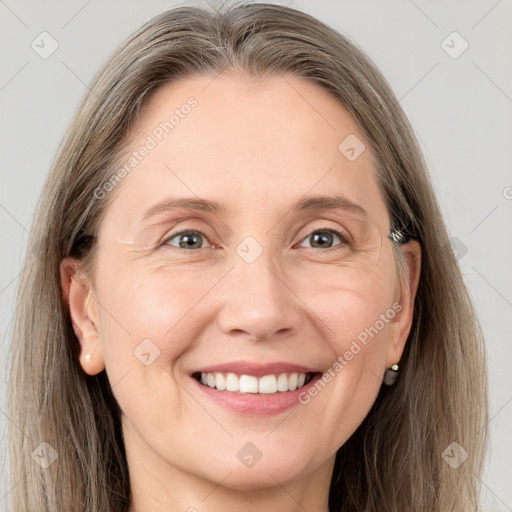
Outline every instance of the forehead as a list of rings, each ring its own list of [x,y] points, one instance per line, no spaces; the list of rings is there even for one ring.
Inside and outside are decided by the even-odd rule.
[[[170,196],[193,196],[225,204],[227,212],[251,215],[269,214],[274,210],[280,213],[302,197],[332,194],[345,196],[348,200],[363,206],[373,221],[386,217],[385,207],[375,177],[375,159],[356,122],[347,109],[324,89],[308,80],[288,75],[274,75],[263,78],[253,78],[231,72],[218,75],[197,75],[161,86],[145,106],[129,134],[129,151],[123,155],[118,164],[129,171],[117,187],[111,213],[122,212],[124,224],[135,225],[141,221],[148,209]],[[360,154],[355,158],[347,158],[345,140]]]

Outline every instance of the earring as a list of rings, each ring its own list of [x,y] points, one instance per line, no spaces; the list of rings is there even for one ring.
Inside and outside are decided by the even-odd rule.
[[[88,363],[91,360],[92,356],[92,355],[93,354],[89,353],[85,355],[85,359]]]
[[[396,381],[398,376],[398,371],[399,367],[398,364],[393,364],[390,368],[386,369],[383,380],[383,383],[388,386],[389,386],[393,385]]]

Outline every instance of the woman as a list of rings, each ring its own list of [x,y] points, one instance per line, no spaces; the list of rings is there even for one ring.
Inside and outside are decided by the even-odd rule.
[[[467,511],[478,508],[478,485],[486,439],[487,398],[483,337],[447,237],[447,233],[415,136],[389,85],[363,52],[334,30],[298,10],[270,4],[238,4],[218,11],[187,6],[166,11],[143,26],[118,49],[94,79],[67,132],[42,194],[21,283],[16,313],[10,390],[11,450],[14,510],[148,511],[155,510]]]

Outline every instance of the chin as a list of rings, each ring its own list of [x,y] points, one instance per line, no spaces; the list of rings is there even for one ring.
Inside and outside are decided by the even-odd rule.
[[[222,481],[222,486],[226,488],[238,491],[256,491],[265,489],[279,485],[285,485],[304,478],[314,469],[305,461],[298,461],[295,457],[291,458],[285,454],[273,453],[265,460],[264,456],[252,466],[246,466],[237,459],[235,463],[221,464],[217,461],[210,466],[215,471],[208,471],[208,475],[203,475],[209,480],[216,482]]]

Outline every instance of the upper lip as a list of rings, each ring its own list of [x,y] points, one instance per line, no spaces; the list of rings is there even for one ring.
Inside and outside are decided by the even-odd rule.
[[[320,370],[300,365],[287,362],[273,362],[264,364],[246,361],[234,361],[234,362],[211,365],[196,370],[192,373],[216,373],[233,373],[239,375],[249,375],[259,377],[272,374],[293,373],[319,373]]]

